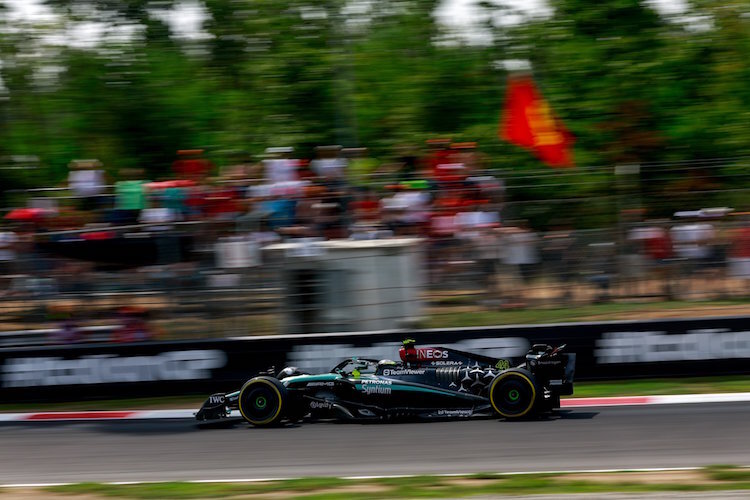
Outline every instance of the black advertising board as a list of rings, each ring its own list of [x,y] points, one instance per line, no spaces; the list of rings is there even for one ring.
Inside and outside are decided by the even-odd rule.
[[[311,372],[326,371],[344,356],[397,359],[401,340],[412,337],[422,346],[448,346],[496,357],[519,358],[534,343],[567,344],[567,350],[577,354],[576,379],[581,380],[610,380],[630,378],[750,374],[750,331],[746,330],[747,317],[682,320],[628,321],[618,322],[428,330],[257,337],[234,339],[123,344],[58,346],[0,349],[0,400],[7,402],[67,400],[209,393],[237,388],[250,376],[274,366],[277,371],[289,364]]]

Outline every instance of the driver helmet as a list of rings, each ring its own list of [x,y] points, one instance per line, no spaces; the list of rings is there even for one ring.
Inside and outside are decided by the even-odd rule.
[[[296,375],[300,373],[298,368],[296,367],[290,366],[281,370],[278,375],[277,378],[281,380],[282,379]]]

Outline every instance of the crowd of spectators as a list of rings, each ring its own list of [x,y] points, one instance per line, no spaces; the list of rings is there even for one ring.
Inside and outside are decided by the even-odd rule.
[[[381,162],[370,156],[366,148],[317,147],[312,160],[296,158],[292,147],[268,148],[259,162],[240,161],[217,168],[198,150],[179,151],[171,177],[150,181],[140,169],[122,169],[111,186],[101,163],[96,160],[71,161],[68,182],[69,198],[41,197],[29,199],[29,206],[12,211],[4,217],[13,227],[0,232],[0,263],[4,274],[12,274],[13,250],[24,234],[44,232],[59,240],[63,232],[76,231],[77,240],[104,240],[117,236],[117,229],[138,226],[157,236],[173,229],[177,223],[194,222],[211,223],[204,236],[215,240],[240,235],[261,243],[287,238],[362,239],[407,236],[417,236],[433,240],[437,249],[459,233],[499,227],[503,190],[502,181],[482,173],[481,158],[474,143],[452,143],[447,140],[428,141],[428,150],[421,156],[406,154],[389,162]]]
[[[428,241],[430,258],[436,262],[458,257],[454,237],[481,238],[499,226],[503,191],[502,181],[481,173],[481,160],[475,144],[430,140],[423,155],[404,151],[391,161],[378,161],[366,148],[316,147],[312,159],[301,159],[291,147],[268,148],[255,163],[238,154],[235,161],[216,167],[202,150],[179,150],[170,175],[151,180],[142,169],[109,170],[97,160],[71,160],[66,186],[27,197],[25,205],[6,212],[0,231],[0,296],[10,300],[28,295],[54,297],[63,292],[87,292],[94,286],[115,280],[95,275],[96,269],[118,269],[118,280],[135,284],[144,275],[155,286],[173,285],[175,274],[201,275],[203,286],[235,287],[238,274],[215,272],[262,266],[263,245],[289,239],[373,239],[397,237],[420,237]],[[74,343],[82,337],[78,315],[56,312],[47,314],[47,319],[58,324],[56,340]],[[131,329],[139,339],[148,330],[125,328],[135,323],[131,316],[114,313],[120,327],[116,339],[127,339]],[[195,262],[197,253],[204,261]]]
[[[289,239],[374,239],[416,236],[424,241],[430,286],[440,287],[462,272],[483,289],[484,303],[516,307],[528,304],[530,287],[541,280],[556,284],[551,297],[567,303],[575,294],[575,284],[585,283],[594,290],[593,300],[606,301],[616,280],[646,281],[656,277],[664,297],[674,297],[683,277],[711,280],[728,277],[750,281],[750,228],[740,216],[727,225],[727,211],[684,213],[669,221],[633,221],[609,231],[605,238],[588,238],[563,217],[540,233],[523,220],[504,220],[506,196],[503,180],[488,174],[475,143],[457,143],[444,139],[429,140],[420,154],[405,150],[386,162],[372,157],[366,148],[316,147],[313,159],[302,159],[289,147],[268,148],[255,163],[238,153],[235,160],[217,168],[200,149],[179,151],[170,175],[150,181],[140,169],[123,169],[114,174],[96,160],[72,160],[65,191],[29,198],[26,205],[6,213],[0,231],[0,294],[7,297],[24,290],[58,292],[104,262],[121,268],[163,266],[153,277],[165,283],[163,269],[184,264],[197,247],[207,249],[208,268],[225,269],[263,267],[263,245]],[[123,314],[117,340],[150,336],[143,316]],[[46,262],[50,247],[41,244],[77,245],[82,254],[63,251],[54,271]],[[88,262],[81,242],[99,246]],[[71,335],[70,319],[63,321],[60,335]],[[214,276],[215,284],[232,285],[221,276]],[[187,232],[194,237],[187,248],[182,238]],[[16,276],[27,276],[19,287]]]

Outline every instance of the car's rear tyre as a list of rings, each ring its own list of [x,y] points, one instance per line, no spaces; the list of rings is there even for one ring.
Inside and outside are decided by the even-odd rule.
[[[496,413],[507,419],[517,419],[533,415],[536,411],[542,395],[540,388],[538,387],[532,374],[524,369],[513,369],[501,373],[494,379],[489,389],[489,400]]]
[[[247,381],[240,391],[238,403],[240,413],[247,422],[255,426],[270,426],[278,424],[284,416],[288,401],[287,391],[283,384],[277,379],[266,376],[259,376]]]

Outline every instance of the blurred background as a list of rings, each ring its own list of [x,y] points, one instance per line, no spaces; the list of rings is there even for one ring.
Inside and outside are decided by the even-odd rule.
[[[624,310],[636,316],[675,309],[679,315],[742,311],[750,290],[750,66],[750,3],[726,0],[387,1],[143,0],[4,0],[0,10],[0,346],[189,338],[612,318]]]

